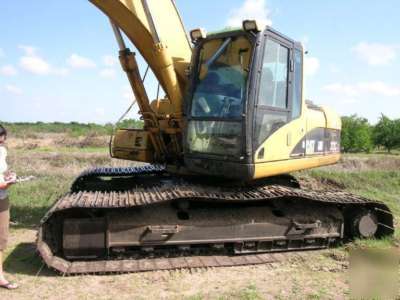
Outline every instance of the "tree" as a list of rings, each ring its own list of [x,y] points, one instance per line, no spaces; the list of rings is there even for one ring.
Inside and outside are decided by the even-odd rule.
[[[374,141],[375,145],[384,147],[389,153],[395,148],[400,146],[400,119],[395,120],[391,120],[391,119],[382,114],[380,119],[374,129],[374,135],[373,133]]]
[[[370,152],[373,148],[372,130],[370,125],[367,119],[359,117],[356,115],[346,117],[342,117],[342,121],[341,144],[344,152]]]

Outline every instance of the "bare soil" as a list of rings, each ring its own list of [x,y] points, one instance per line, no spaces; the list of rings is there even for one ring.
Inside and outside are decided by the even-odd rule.
[[[348,288],[346,281],[346,274],[348,265],[345,252],[338,250],[311,252],[304,253],[303,257],[289,260],[284,262],[265,265],[245,267],[217,268],[175,271],[163,271],[122,275],[82,276],[63,277],[45,268],[35,254],[34,244],[36,231],[32,229],[13,229],[10,241],[9,255],[5,264],[8,277],[21,285],[20,289],[11,292],[0,289],[0,299],[345,299]],[[335,255],[335,251],[340,254]]]

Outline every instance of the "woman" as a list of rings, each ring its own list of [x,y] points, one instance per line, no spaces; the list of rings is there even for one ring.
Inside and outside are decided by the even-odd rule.
[[[7,171],[7,165],[6,161],[7,151],[5,147],[5,142],[7,138],[7,132],[4,127],[0,124],[0,287],[7,289],[14,289],[18,288],[18,285],[10,282],[5,278],[3,270],[3,252],[7,245],[8,236],[9,232],[9,220],[10,216],[9,209],[9,201],[8,197],[7,190],[10,186],[16,182],[16,175],[13,173]]]

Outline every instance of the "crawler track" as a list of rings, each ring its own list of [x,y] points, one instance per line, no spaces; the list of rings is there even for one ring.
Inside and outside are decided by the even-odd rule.
[[[373,212],[377,217],[378,229],[376,235],[377,237],[393,234],[393,220],[389,209],[385,204],[341,191],[330,191],[318,192],[280,185],[261,185],[249,187],[232,187],[207,184],[185,180],[168,175],[161,166],[149,166],[140,168],[118,169],[102,168],[83,173],[73,184],[72,191],[58,199],[42,220],[37,245],[40,254],[48,266],[66,274],[122,272],[134,272],[188,268],[228,266],[238,266],[274,262],[284,259],[288,254],[277,254],[276,251],[319,249],[334,245],[346,238],[346,228],[351,221],[346,219],[355,211],[367,210]],[[119,257],[108,256],[103,258],[68,260],[63,253],[60,224],[68,213],[77,212],[92,215],[101,212],[115,211],[120,212],[132,209],[149,208],[178,201],[188,201],[192,203],[217,203],[230,204],[241,203],[266,204],[288,199],[300,203],[310,203],[324,207],[335,207],[344,213],[344,227],[340,234],[306,236],[298,236],[292,239],[287,237],[270,239],[266,237],[251,240],[253,254],[241,255],[234,255],[223,246],[222,252],[217,253],[213,252],[213,246],[220,246],[218,240],[209,243],[210,248],[200,253],[183,253],[193,245],[189,242],[184,247],[162,248],[159,256],[153,254],[157,252],[158,244],[145,248],[145,255],[141,250]],[[111,191],[107,185],[113,186],[113,179],[120,183],[118,191]],[[238,236],[235,244],[247,245],[248,240]],[[101,187],[98,191],[92,190],[97,184]],[[102,181],[102,177],[108,177],[110,180]],[[176,253],[171,258],[171,252]]]

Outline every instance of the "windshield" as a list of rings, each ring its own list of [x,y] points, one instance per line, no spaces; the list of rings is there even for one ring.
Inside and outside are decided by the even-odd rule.
[[[200,51],[200,57],[196,87],[194,91],[191,112],[192,117],[236,118],[240,118],[243,111],[243,106],[246,94],[246,88],[252,49],[251,42],[245,37],[231,38],[211,40],[205,43]]]
[[[188,128],[187,141],[190,152],[240,157],[242,151],[243,135],[242,117],[246,93],[247,82],[252,51],[252,44],[245,36],[240,37],[229,37],[225,39],[216,39],[205,42],[200,50],[199,62],[195,84],[191,109],[191,117],[196,119],[189,120]]]

